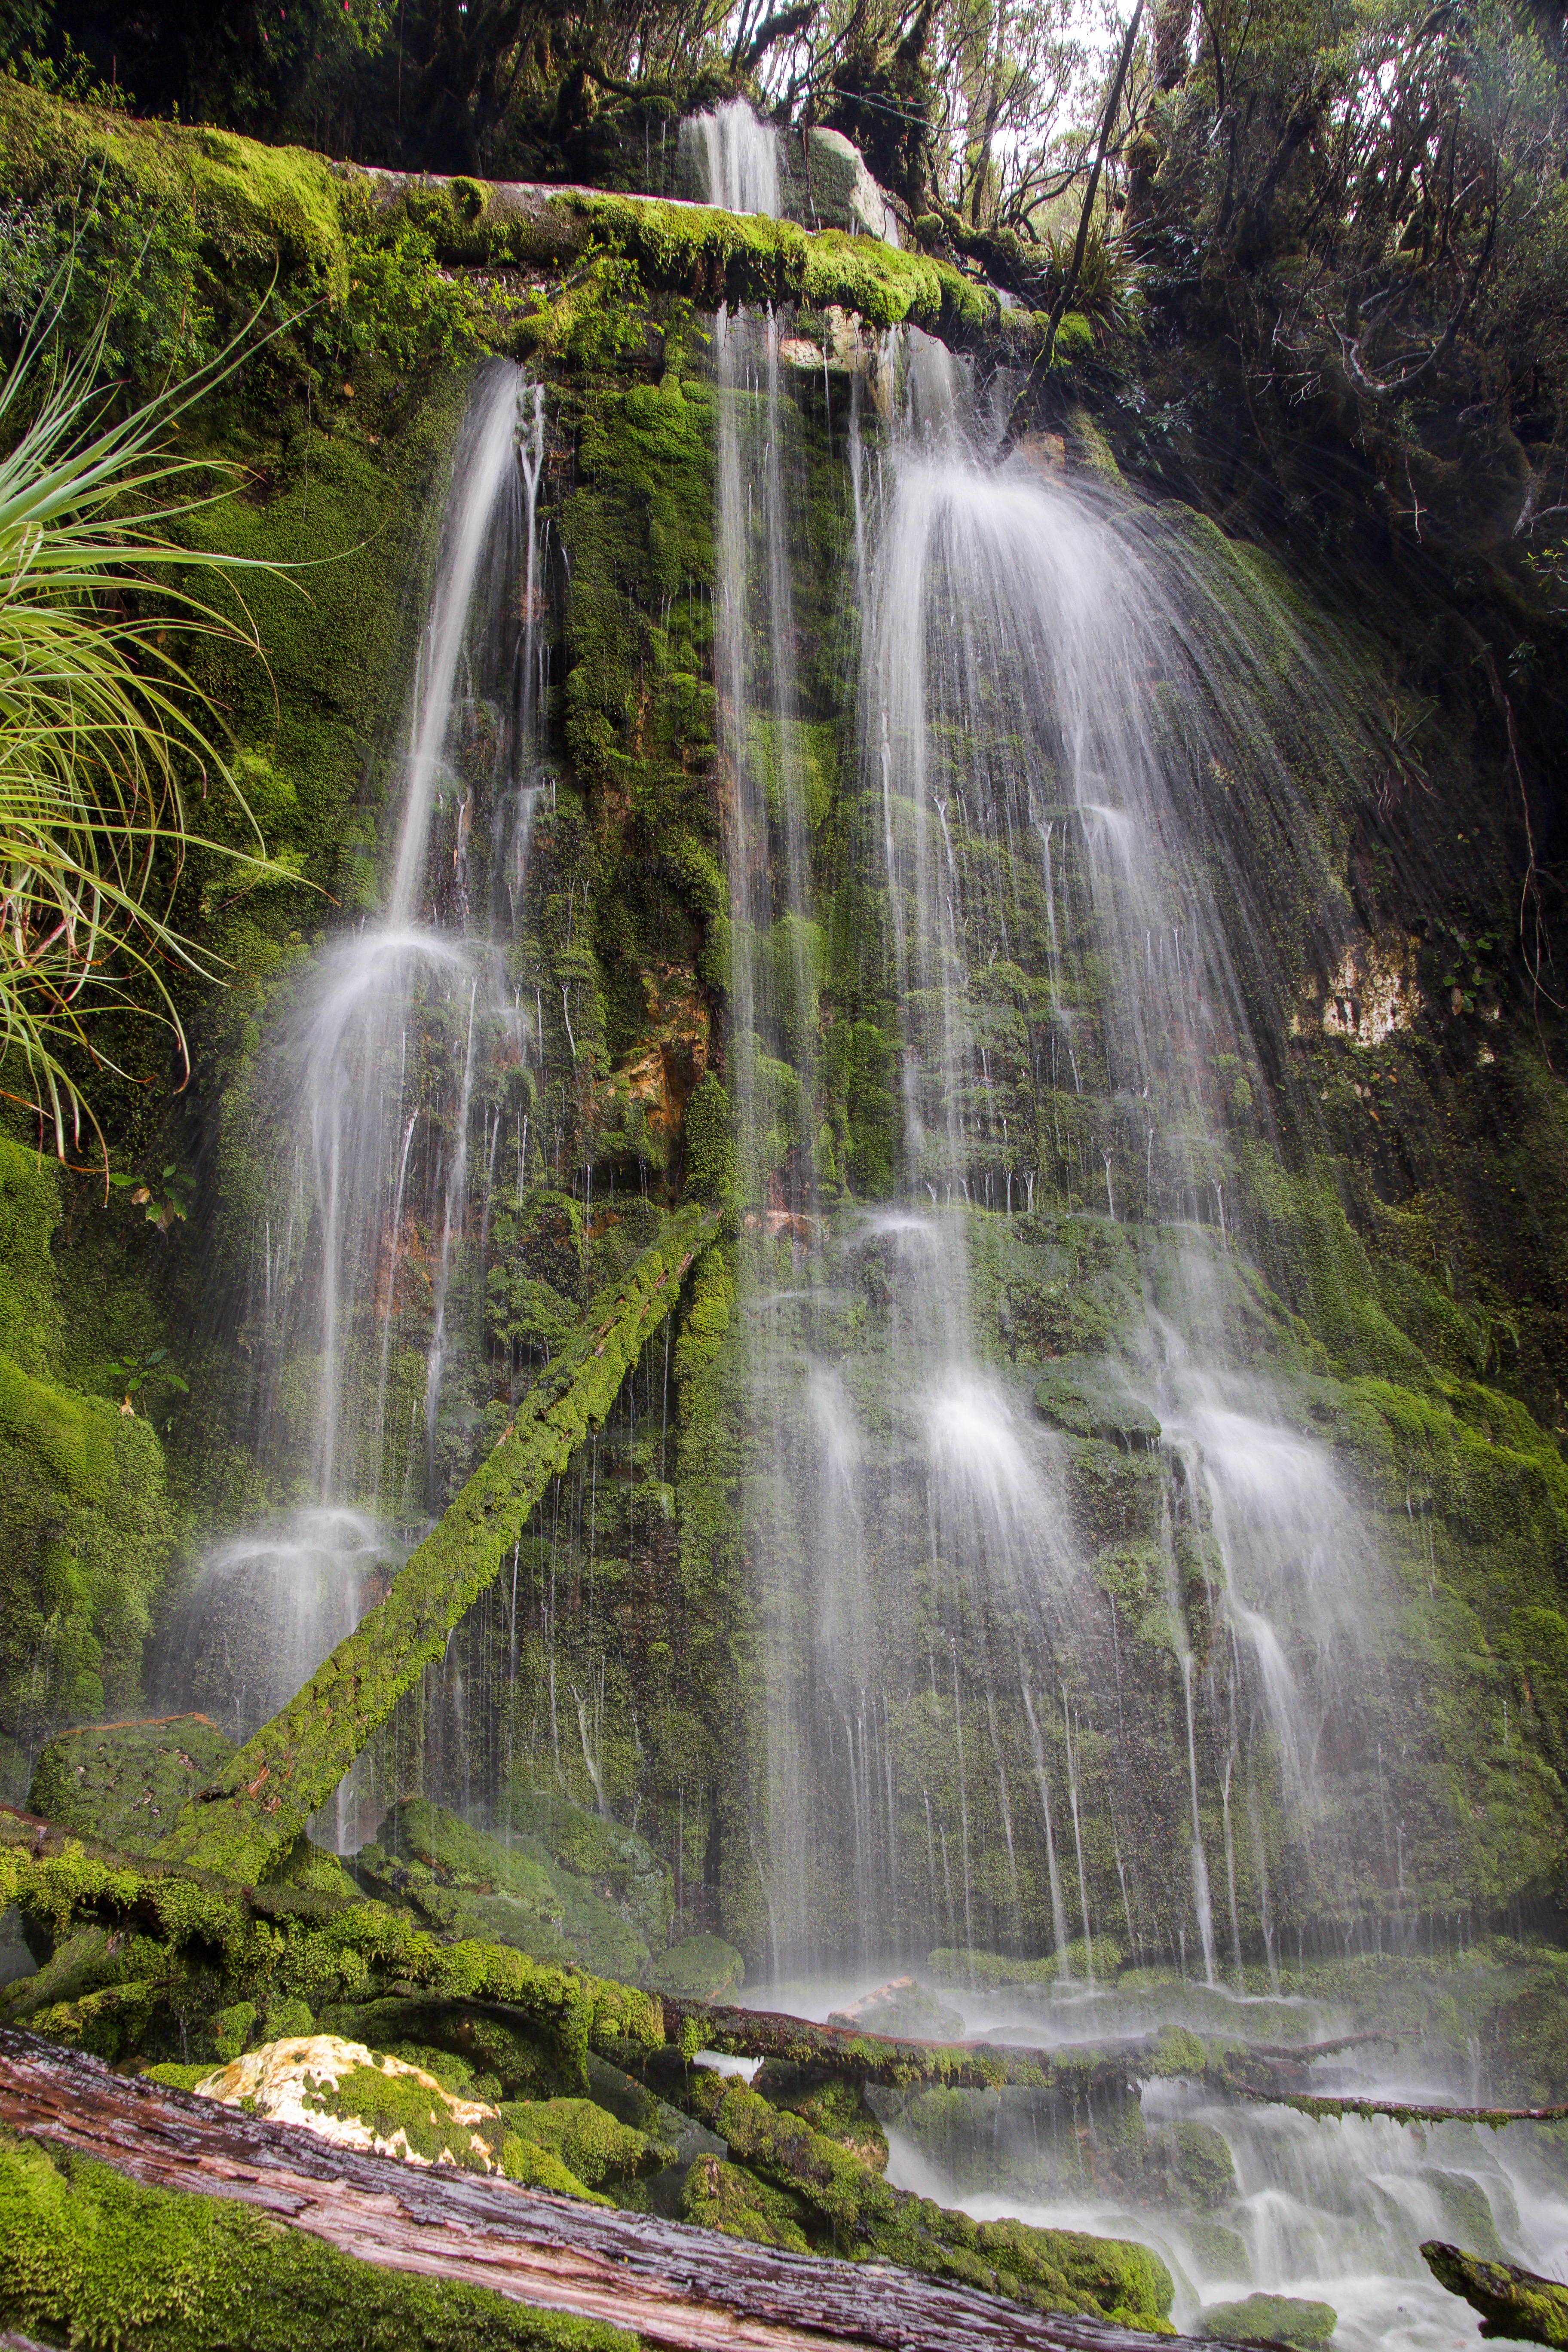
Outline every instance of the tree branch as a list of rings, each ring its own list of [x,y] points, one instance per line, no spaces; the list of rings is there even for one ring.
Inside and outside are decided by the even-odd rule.
[[[1112,134],[1142,15],[1144,0],[1137,0],[1121,52],[1102,121],[1095,160],[1084,198],[1072,260],[1051,310],[1044,338],[1024,383],[1015,400],[997,455],[1005,457],[1016,439],[1029,401],[1050,369],[1056,339],[1081,271],[1095,198]]]

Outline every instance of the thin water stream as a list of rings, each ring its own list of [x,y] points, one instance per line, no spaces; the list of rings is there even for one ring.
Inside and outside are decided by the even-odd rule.
[[[504,952],[521,893],[534,802],[542,671],[537,494],[543,453],[543,394],[504,362],[479,374],[458,442],[389,813],[392,836],[382,910],[327,942],[273,1027],[262,1083],[274,1106],[287,1208],[268,1222],[257,1375],[258,1456],[299,1507],[229,1535],[209,1552],[169,1644],[178,1697],[205,1705],[245,1737],[290,1694],[383,1591],[438,1502],[438,1444],[453,1340],[454,1286],[464,1269],[475,1086],[482,1063],[537,1055],[533,1021],[507,981]],[[490,741],[493,889],[473,907],[474,745]]]

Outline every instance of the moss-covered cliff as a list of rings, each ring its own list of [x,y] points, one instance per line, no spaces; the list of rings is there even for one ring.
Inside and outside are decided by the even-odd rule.
[[[114,332],[132,373],[162,363],[171,316],[209,341],[259,302],[292,319],[218,402],[191,422],[202,445],[246,467],[246,483],[204,512],[197,540],[298,566],[251,601],[267,667],[196,653],[233,730],[241,779],[296,885],[232,898],[196,859],[182,887],[186,922],[233,967],[225,991],[195,995],[192,1086],[176,1101],[154,1049],[132,1041],[98,1087],[119,1165],[193,1183],[193,1215],[152,1224],[7,1146],[5,1332],[8,1451],[1,1729],[18,1798],[39,1738],[59,1724],[135,1707],[185,1662],[146,1649],[189,1591],[204,1542],[299,1500],[311,1368],[268,1372],[268,1284],[295,1205],[290,1067],[279,1044],[335,930],[374,911],[395,824],[403,680],[409,674],[436,548],[436,521],[473,360],[524,356],[543,390],[541,782],[521,895],[501,944],[508,991],[537,1032],[526,1056],[484,1061],[470,1100],[468,1221],[454,1265],[441,1425],[423,1426],[431,1265],[439,1246],[421,1208],[407,1262],[418,1270],[360,1343],[384,1349],[396,1404],[361,1433],[351,1483],[407,1518],[455,1492],[585,1300],[624,1268],[647,1203],[734,1181],[731,783],[714,698],[717,404],[704,307],[725,296],[798,304],[782,398],[798,454],[794,575],[798,708],[786,745],[758,718],[758,772],[805,778],[808,932],[788,915],[748,950],[765,977],[738,1215],[592,1442],[368,1767],[380,1792],[479,1803],[537,1780],[635,1822],[671,1873],[674,1933],[718,1929],[755,1958],[786,1930],[771,1849],[769,1739],[811,1717],[813,1761],[792,1799],[815,1832],[805,1898],[824,1946],[853,1942],[875,1833],[884,1896],[910,1940],[1035,1948],[1050,1938],[1047,1785],[1068,1923],[1171,1954],[1193,1933],[1184,1780],[1187,1675],[1223,1689],[1222,1612],[1203,1516],[1121,1392],[1144,1378],[1148,1302],[1179,1321],[1192,1253],[1213,1285],[1228,1359],[1269,1382],[1287,1424],[1332,1454],[1365,1578],[1366,1675],[1327,1810],[1306,1845],[1276,1801],[1231,1820],[1217,1699],[1199,1722],[1195,1767],[1223,1940],[1253,1950],[1324,1916],[1552,1908],[1568,1769],[1568,1228],[1554,1015],[1515,940],[1518,868],[1506,747],[1483,678],[1407,607],[1304,577],[1178,520],[1286,670],[1303,632],[1339,647],[1376,757],[1328,763],[1310,739],[1312,688],[1279,684],[1287,761],[1311,851],[1205,811],[1216,902],[1248,892],[1268,923],[1245,979],[1261,1059],[1213,1044],[1195,1157],[1231,1205],[1226,1247],[1161,1215],[1131,1169],[1110,1219],[1099,1155],[1125,1121],[1104,1047],[1104,951],[1063,847],[1064,982],[1051,979],[1036,845],[949,810],[951,854],[976,902],[1023,911],[1008,952],[967,954],[963,1018],[983,1050],[989,1156],[963,1245],[977,1360],[1030,1425],[1056,1432],[1065,1540],[1085,1564],[1084,1654],[1099,1662],[1034,1722],[1015,1673],[1019,1626],[995,1598],[946,1582],[895,1431],[833,1715],[806,1626],[824,1554],[778,1503],[808,1478],[805,1356],[858,1366],[862,1400],[924,1370],[910,1339],[918,1275],[862,1213],[905,1185],[905,1108],[919,1020],[902,1030],[859,731],[850,421],[879,457],[874,333],[905,319],[982,348],[982,373],[1014,331],[946,268],[869,242],[574,191],[394,184],[215,132],[107,121],[0,84],[4,191],[40,269],[76,190],[97,189],[81,299],[134,247]],[[482,696],[452,761],[457,787],[437,816],[430,870],[471,929],[502,890]],[[1135,357],[1061,373],[1060,457],[1069,479],[1151,464]],[[420,1047],[432,1166],[458,1132],[449,1034]],[[200,1697],[237,1712],[264,1627],[205,1650]],[[159,1349],[191,1384],[121,1412],[110,1364]],[[795,1452],[761,1446],[756,1377],[783,1381]],[[876,1660],[875,1699],[847,1694],[855,1658]]]

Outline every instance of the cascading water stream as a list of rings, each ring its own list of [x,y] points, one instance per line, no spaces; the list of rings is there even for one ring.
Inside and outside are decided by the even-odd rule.
[[[479,1064],[493,1051],[525,1059],[526,1024],[500,973],[499,939],[468,929],[474,781],[452,764],[458,742],[494,735],[497,865],[506,862],[501,938],[520,902],[537,765],[541,664],[537,494],[543,457],[543,395],[507,362],[491,362],[478,380],[458,446],[397,779],[396,827],[383,913],[327,944],[277,1035],[268,1066],[292,1193],[281,1246],[268,1253],[266,1344],[259,1374],[262,1449],[284,1492],[300,1490],[299,1464],[310,1464],[304,1499],[281,1534],[269,1523],[230,1538],[211,1553],[175,1640],[192,1697],[231,1695],[238,1730],[247,1732],[296,1688],[382,1589],[439,1496],[438,1436],[468,1206],[470,1129]],[[237,1672],[215,1607],[221,1586],[224,1625],[241,1620],[264,1672]],[[449,845],[433,871],[430,842],[439,818]]]
[[[962,1915],[966,1940],[1080,1932],[1089,1971],[1106,1906],[1218,1981],[1216,1916],[1272,1915],[1283,1871],[1299,1908],[1354,1878],[1355,1826],[1322,1797],[1322,1740],[1352,1756],[1367,1696],[1363,1633],[1378,1570],[1322,1448],[1236,1341],[1244,1300],[1224,1201],[1235,1131],[1270,1135],[1257,1047],[1209,877],[1232,852],[1211,811],[1216,782],[1282,844],[1298,831],[1292,784],[1271,738],[1273,672],[1193,549],[1129,503],[1014,457],[1004,468],[977,453],[965,375],[948,352],[908,336],[888,462],[868,499],[857,392],[849,447],[856,572],[865,603],[859,853],[864,983],[893,1013],[905,1210],[819,1221],[810,1184],[780,1192],[780,1121],[755,1075],[790,1035],[759,979],[778,986],[783,926],[813,920],[809,871],[793,856],[783,761],[760,793],[744,762],[746,653],[763,633],[740,588],[765,577],[776,624],[780,577],[742,564],[742,486],[769,470],[742,464],[733,403],[720,409],[721,675],[735,764],[733,1061],[743,1178],[756,1206],[759,1300],[747,1318],[757,1475],[747,1504],[748,1547],[766,1659],[767,1901],[784,1948],[828,1957],[840,1916],[868,1951]],[[1160,1552],[1102,1567],[1083,1538],[1076,1463],[1058,1414],[1027,1406],[995,1345],[1077,1360],[1072,1285],[1120,1265],[1131,1310],[1119,1360],[1084,1360],[1167,1494]],[[1165,1752],[1133,1764],[1123,1748],[1122,1643],[1161,1643],[1173,1671]],[[886,1727],[887,1806],[871,1810],[848,1725],[869,1696]],[[1020,1117],[1020,1076],[1043,1050],[1051,1068],[1049,1132]],[[1057,1307],[1016,1242],[1056,1253]],[[1039,1826],[1021,1837],[1014,1783],[1039,1789]],[[811,1102],[811,1055],[796,1048],[791,1076]],[[908,1891],[912,1866],[928,1889],[924,1929]],[[743,952],[771,913],[769,961]],[[846,1294],[871,1299],[871,1319],[846,1322]]]

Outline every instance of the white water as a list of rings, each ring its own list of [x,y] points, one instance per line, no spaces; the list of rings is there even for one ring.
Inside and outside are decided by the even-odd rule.
[[[542,683],[537,494],[543,455],[543,394],[504,362],[480,373],[459,439],[391,807],[396,826],[381,915],[330,940],[273,1036],[266,1075],[280,1113],[291,1190],[263,1234],[259,1450],[282,1486],[308,1497],[303,1511],[240,1529],[208,1553],[190,1606],[203,1616],[207,1597],[238,1575],[268,1584],[279,1628],[273,1675],[231,1677],[238,1727],[248,1732],[310,1674],[366,1606],[365,1559],[402,1558],[396,1529],[418,1529],[439,1497],[438,1433],[453,1341],[452,1304],[468,1215],[470,1118],[478,1071],[488,1055],[520,1064],[538,1050],[531,1022],[508,991],[489,911],[471,923],[472,786],[452,763],[457,737],[483,719],[506,767],[490,781],[496,814],[491,903],[508,929],[520,905],[538,775],[536,741]],[[520,572],[524,589],[520,641],[510,651]],[[443,829],[443,858],[431,856],[437,819]],[[424,1362],[416,1385],[407,1374],[416,1349]]]
[[[1568,2170],[1529,2126],[1495,2133],[1468,2125],[1402,2126],[1390,2119],[1318,2121],[1283,2106],[1218,2100],[1193,2083],[1152,2081],[1139,2102],[1152,2144],[1174,2122],[1197,2122],[1220,2134],[1235,2168],[1231,2189],[1214,2206],[1194,2205],[1175,2186],[1120,2189],[1104,2175],[1116,2165],[1120,2126],[1092,2105],[1052,2110],[1024,2094],[962,2094],[961,2158],[946,2161],[918,2124],[919,2098],[872,2088],[868,2095],[889,2138],[889,2182],[984,2220],[1011,2215],[1033,2225],[1131,2239],[1161,2255],[1175,2280],[1174,2324],[1190,2331],[1205,2307],[1261,2291],[1331,2304],[1338,2315],[1335,2352],[1455,2352],[1479,2341],[1479,2318],[1436,2283],[1418,2249],[1428,2239],[1457,2242],[1555,2278],[1568,2275]],[[1209,1994],[1169,1981],[1142,1995],[1068,1983],[1016,1993],[941,1990],[942,2002],[963,2014],[965,2036],[1031,2047],[1104,2046],[1177,2022],[1201,2032],[1263,2042],[1325,2040],[1344,2030],[1344,2017],[1323,2003]],[[1485,2102],[1486,2077],[1400,2060],[1384,2045],[1316,2063],[1313,2091],[1442,2104]],[[868,1977],[839,1974],[747,1985],[746,1999],[757,2007],[821,2021],[869,1990]],[[923,1967],[909,1955],[884,1958],[884,1977]],[[952,2102],[938,2093],[939,2127],[953,2128]]]

